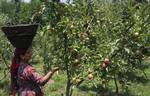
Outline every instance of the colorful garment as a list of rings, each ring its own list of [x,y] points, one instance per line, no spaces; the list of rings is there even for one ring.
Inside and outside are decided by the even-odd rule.
[[[18,89],[17,78],[17,74],[20,63],[20,57],[19,56],[23,54],[25,54],[25,53],[27,49],[22,49],[16,48],[14,52],[14,55],[12,59],[12,63],[10,67],[11,81],[10,91],[10,95],[16,96],[16,93]]]
[[[19,92],[19,96],[44,96],[41,88],[42,87],[41,82],[42,75],[41,77],[32,66],[28,64],[20,64],[18,71],[18,78]]]

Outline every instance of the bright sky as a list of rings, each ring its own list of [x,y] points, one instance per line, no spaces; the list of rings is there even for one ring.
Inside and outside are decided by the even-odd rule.
[[[61,0],[62,2],[66,2],[68,0]],[[25,0],[23,1],[30,2],[30,0],[29,0]]]

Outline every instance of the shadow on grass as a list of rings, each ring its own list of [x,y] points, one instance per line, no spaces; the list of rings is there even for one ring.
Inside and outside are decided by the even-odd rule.
[[[120,93],[112,92],[106,91],[108,92],[102,92],[97,94],[96,96],[137,96],[135,95],[124,93]]]
[[[139,83],[146,84],[150,82],[150,79],[145,76],[146,75],[139,76],[134,73],[130,72],[126,73],[127,77],[128,75],[128,80],[132,81],[130,82]]]
[[[132,94],[128,91],[121,93],[117,93],[112,91],[112,89],[107,88],[103,88],[102,85],[98,85],[98,87],[96,88],[93,86],[89,88],[89,87],[85,85],[81,85],[83,86],[77,87],[81,90],[87,92],[88,91],[92,91],[96,93],[96,96],[137,96]]]
[[[93,86],[89,87],[86,85],[81,85],[83,86],[78,86],[78,90],[79,89],[83,91],[90,91],[88,90],[96,92],[99,90],[97,88]],[[99,86],[97,87],[101,89],[101,86],[97,85]]]

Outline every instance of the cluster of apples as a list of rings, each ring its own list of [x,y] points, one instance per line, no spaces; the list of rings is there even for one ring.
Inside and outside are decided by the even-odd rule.
[[[92,72],[89,68],[88,73],[87,77],[89,79],[87,80],[92,80],[94,77]]]
[[[73,85],[79,86],[83,81],[83,79],[77,78],[76,77],[72,78],[72,81],[71,81]]]
[[[102,63],[101,65],[100,63],[100,67],[103,68],[107,68],[110,63],[110,62],[109,58],[105,58]]]
[[[89,39],[89,34],[86,32],[81,32],[79,37],[80,37],[81,40],[85,41],[89,41],[90,37]]]
[[[81,60],[79,59],[75,59],[74,62],[74,67],[80,66],[81,62],[80,64]]]

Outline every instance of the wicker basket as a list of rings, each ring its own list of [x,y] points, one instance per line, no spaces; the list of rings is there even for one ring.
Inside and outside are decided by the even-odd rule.
[[[36,34],[37,28],[38,28],[38,24],[20,24],[22,25],[18,25],[6,26],[2,27],[2,31],[4,32],[8,39],[14,47],[19,48],[28,48],[31,44],[33,39]]]

